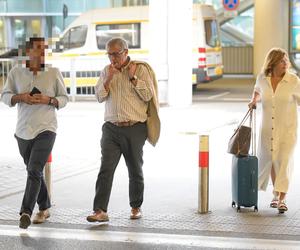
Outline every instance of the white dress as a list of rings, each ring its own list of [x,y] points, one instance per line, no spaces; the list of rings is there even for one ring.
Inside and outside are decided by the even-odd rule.
[[[258,177],[258,188],[262,190],[266,190],[269,180],[272,164],[276,174],[276,178],[274,187],[274,191],[287,193],[291,176],[293,169],[293,154],[297,139],[297,105],[300,104],[300,81],[297,76],[289,72],[287,72],[278,84],[274,94],[271,83],[271,79],[263,74],[258,75],[254,89],[260,94],[262,105],[262,118],[259,136],[258,153],[258,162],[259,166]]]

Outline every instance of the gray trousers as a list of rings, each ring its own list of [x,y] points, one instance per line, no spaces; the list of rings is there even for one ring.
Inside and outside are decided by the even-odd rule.
[[[55,141],[56,135],[54,132],[46,131],[41,133],[33,139],[29,140],[25,140],[15,136],[17,140],[19,148],[20,153],[23,158],[27,171],[27,179],[26,186],[21,207],[20,214],[25,213],[31,215],[34,209],[35,203],[37,202],[39,206],[39,210],[44,210],[51,207],[50,201],[46,185],[44,180],[43,171],[45,165],[52,150]]]
[[[137,123],[132,126],[126,127],[119,127],[108,122],[105,122],[102,128],[101,149],[102,158],[101,156],[101,165],[96,184],[96,192],[94,200],[94,205],[93,207],[94,211],[102,210],[106,212],[108,205],[111,192],[114,174],[116,168],[119,162],[121,155],[123,155],[128,169],[129,179],[129,196],[130,206],[135,208],[141,206],[143,202],[144,184],[143,172],[142,168],[143,164],[143,148],[147,135],[147,128],[146,123]]]

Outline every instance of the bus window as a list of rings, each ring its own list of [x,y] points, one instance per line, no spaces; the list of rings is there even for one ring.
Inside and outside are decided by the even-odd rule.
[[[220,46],[219,38],[218,33],[218,28],[216,20],[205,20],[204,23],[205,27],[206,41],[207,45],[208,45],[211,47],[216,47]]]
[[[85,44],[87,33],[88,28],[87,25],[83,25],[83,26],[74,27],[72,28],[63,36],[62,41],[63,46],[64,50],[81,47]]]
[[[96,33],[97,45],[99,49],[105,49],[106,42],[112,38],[115,37],[120,37],[126,40],[128,43],[129,48],[139,48],[141,47],[140,40],[141,40],[140,35],[140,23],[133,23],[131,24],[120,24],[100,25],[96,25]]]

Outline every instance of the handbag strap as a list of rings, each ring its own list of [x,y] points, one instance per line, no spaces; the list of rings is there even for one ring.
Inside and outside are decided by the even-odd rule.
[[[237,130],[240,129],[241,126],[246,122],[249,117],[250,117],[250,125],[251,127],[252,117],[252,113],[253,109],[251,108],[249,108],[246,114],[240,123],[237,128]]]
[[[250,107],[249,109],[244,117],[238,126],[235,130],[235,131],[231,137],[232,138],[237,134],[241,127],[246,121],[251,114],[252,113],[252,109]],[[251,122],[250,120],[250,124],[251,126]]]

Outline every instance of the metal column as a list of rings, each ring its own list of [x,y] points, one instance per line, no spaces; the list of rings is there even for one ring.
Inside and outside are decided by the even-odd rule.
[[[198,197],[198,212],[203,214],[204,213],[208,213],[209,205],[209,136],[207,135],[200,135],[199,138],[199,176]]]

